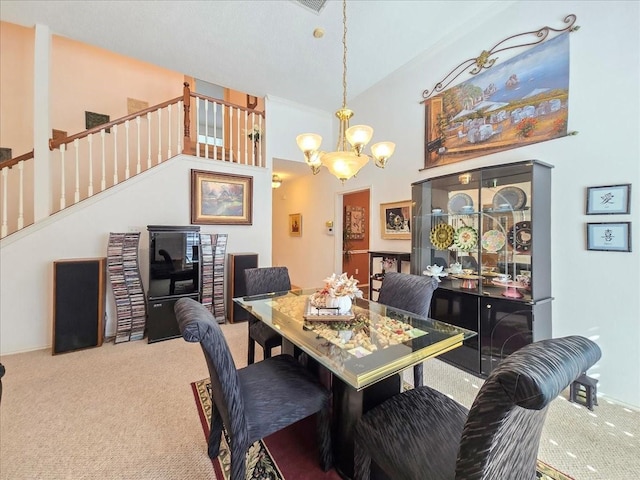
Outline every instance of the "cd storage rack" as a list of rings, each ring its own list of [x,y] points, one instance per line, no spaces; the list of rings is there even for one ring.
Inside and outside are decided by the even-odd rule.
[[[139,232],[131,233],[110,233],[109,237],[107,263],[110,280],[116,305],[117,321],[116,336],[114,342],[119,343],[132,340],[139,340],[144,337],[146,322],[146,303],[139,268],[138,258]]]
[[[201,302],[211,312],[218,323],[225,323],[224,288],[224,262],[227,240],[227,234],[200,234],[202,278],[201,281]]]

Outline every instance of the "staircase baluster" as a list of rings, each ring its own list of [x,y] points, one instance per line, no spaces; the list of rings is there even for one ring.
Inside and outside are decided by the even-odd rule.
[[[170,103],[167,107],[168,115],[168,119],[167,123],[168,127],[167,132],[167,139],[168,143],[167,150],[167,159],[171,158],[172,154],[172,141],[171,128],[172,110],[172,106]]]
[[[205,119],[204,130],[205,132],[203,136],[205,140],[204,145],[204,157],[209,159],[209,138],[208,134],[209,130],[208,125],[208,117],[209,103],[210,103],[208,99],[204,99],[204,107]],[[215,145],[214,148],[214,159],[215,157]]]
[[[141,148],[140,133],[141,117],[137,115],[136,120],[136,138],[137,138],[136,142],[137,150],[136,173],[138,175],[141,171]]]
[[[249,133],[254,131],[252,127],[250,131],[248,128],[247,120],[248,122],[248,116],[247,111],[243,111],[244,115],[243,114],[244,120],[244,149],[245,163],[248,163],[249,141],[253,144],[253,140],[249,138]],[[250,153],[249,153],[250,156],[252,154]]]
[[[213,102],[213,130],[214,134],[213,159],[217,159],[217,138],[218,140],[217,133],[217,116],[218,104],[217,102]]]
[[[258,123],[261,134],[260,135],[260,144],[258,149],[259,155],[259,161],[258,166],[263,167],[265,166],[263,159],[263,151],[262,147],[264,139],[264,137],[263,116],[259,114],[258,119]]]
[[[241,108],[237,107],[237,130],[236,134],[237,138],[237,158],[239,159],[238,163],[240,163],[241,158],[240,153],[240,136],[241,132],[240,113],[240,109]],[[245,159],[244,164],[246,164],[246,151],[245,154]]]
[[[150,169],[152,165],[151,156],[151,112],[147,112],[147,135],[148,139],[147,152],[147,169]]]
[[[75,181],[74,200],[74,204],[80,202],[80,188],[79,157],[79,140],[75,139],[73,142],[74,151],[75,155]]]
[[[66,144],[62,143],[60,146],[61,160],[61,186],[60,207],[60,211],[66,207],[66,197],[65,188],[66,190],[65,181],[65,158]]]
[[[225,105],[221,103],[221,115],[223,120],[222,123],[222,147],[221,145],[222,158],[223,162],[227,158],[226,153],[226,135],[225,128],[226,122],[224,121],[225,117]],[[215,155],[213,159],[217,158]]]
[[[114,163],[113,186],[117,185],[119,182],[118,167],[118,163],[117,140],[117,125],[114,125],[113,128],[114,135],[113,140],[114,138],[113,147]]]
[[[9,169],[10,168],[6,167],[2,169],[2,183],[3,187],[2,192],[3,192],[2,211],[2,224],[0,228],[0,238],[4,238],[7,234],[8,230],[7,209],[7,177]]]
[[[24,227],[24,178],[23,174],[24,168],[24,161],[20,161],[18,164],[19,176],[19,201],[18,218],[17,229],[20,230]]]
[[[88,142],[89,152],[88,150],[89,164],[89,168],[88,191],[88,197],[93,196],[93,163],[92,156],[93,158],[92,151],[92,135],[94,134],[89,134],[87,138]]]
[[[183,151],[183,147],[182,143],[184,139],[181,133],[181,114],[183,111],[183,102],[182,100],[178,102],[176,120],[176,130],[177,134],[176,143],[176,153],[180,155]]]
[[[162,151],[162,144],[161,146],[162,138],[162,120],[161,122],[162,114],[162,110],[158,108],[157,112],[158,122],[158,153],[157,164],[160,164],[162,161],[161,153]]]
[[[125,180],[130,177],[130,165],[129,142],[129,120],[126,120],[125,123]]]
[[[102,170],[101,191],[104,191],[106,188],[106,166],[105,143],[105,131],[103,128],[100,132],[101,140],[101,154]]]

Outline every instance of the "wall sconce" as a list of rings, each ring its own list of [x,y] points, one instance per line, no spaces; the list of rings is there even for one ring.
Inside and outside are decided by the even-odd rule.
[[[278,175],[274,174],[273,176],[272,174],[272,188],[274,189],[278,188],[282,185],[282,181]]]
[[[472,176],[470,173],[462,173],[464,174],[460,174],[458,178],[461,184],[465,184],[465,185],[470,183]]]

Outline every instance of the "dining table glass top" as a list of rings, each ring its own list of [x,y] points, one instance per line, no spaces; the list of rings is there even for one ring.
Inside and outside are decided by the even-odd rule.
[[[254,317],[272,327],[287,340],[324,366],[349,385],[358,390],[404,370],[423,361],[460,346],[464,340],[478,334],[472,331],[429,318],[421,317],[365,299],[358,299],[353,302],[350,314],[352,319],[332,318],[328,320],[309,313],[314,310],[309,305],[309,298],[317,289],[308,289],[234,298],[235,302],[251,313]]]

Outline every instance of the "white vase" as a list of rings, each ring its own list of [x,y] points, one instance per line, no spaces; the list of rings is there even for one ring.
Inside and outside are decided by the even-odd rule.
[[[352,305],[352,299],[348,296],[340,296],[336,297],[328,297],[326,301],[327,308],[337,308],[338,314],[346,314],[350,312]]]

